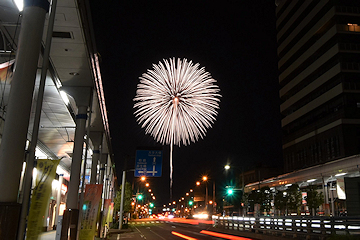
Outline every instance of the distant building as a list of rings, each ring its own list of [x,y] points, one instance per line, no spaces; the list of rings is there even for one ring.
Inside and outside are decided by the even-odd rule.
[[[360,153],[360,1],[346,0],[297,1],[293,0],[276,1],[276,15],[277,19],[276,26],[277,30],[278,52],[279,62],[278,62],[281,104],[280,109],[282,116],[284,168],[285,172],[289,172],[352,156]]]

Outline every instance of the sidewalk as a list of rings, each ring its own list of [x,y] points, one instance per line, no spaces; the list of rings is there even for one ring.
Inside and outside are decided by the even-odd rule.
[[[132,232],[132,229],[130,228],[128,229],[121,229],[123,230],[115,229],[110,229],[108,235],[111,237],[108,239],[117,239],[117,235],[120,234],[130,232]],[[56,231],[54,230],[52,231],[44,232],[40,234],[40,236],[39,240],[55,240],[56,235]]]
[[[116,229],[109,229],[108,236],[110,237],[107,239],[111,240],[115,240],[119,239],[118,236],[120,234],[126,233],[133,232],[132,227],[131,229],[130,225],[128,229],[120,229],[122,230]]]
[[[40,234],[40,238],[38,239],[43,240],[55,240],[56,234],[56,230],[54,230],[50,231],[44,232]]]

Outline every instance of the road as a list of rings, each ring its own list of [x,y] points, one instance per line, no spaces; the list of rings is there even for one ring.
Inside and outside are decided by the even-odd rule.
[[[210,225],[202,224],[196,225],[172,222],[162,221],[144,221],[142,222],[135,222],[129,223],[133,231],[125,233],[119,234],[113,234],[110,239],[113,240],[125,239],[142,240],[175,240],[184,239],[193,240],[230,239],[247,240],[251,240],[248,238],[226,234],[218,235],[222,233],[215,232]],[[210,236],[214,234],[217,236]]]
[[[133,240],[179,240],[183,239],[192,240],[213,240],[226,239],[247,240],[251,240],[253,239],[239,236],[242,232],[232,235],[221,233],[217,230],[212,229],[210,222],[204,221],[177,219],[163,221],[148,219],[141,220],[133,221],[129,223],[131,230],[119,234],[113,232],[108,240],[130,239]],[[55,240],[55,235],[56,231],[50,231],[41,234],[39,240]]]

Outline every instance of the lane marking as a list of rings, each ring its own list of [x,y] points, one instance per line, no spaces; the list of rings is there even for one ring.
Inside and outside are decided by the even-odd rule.
[[[164,240],[167,240],[155,232],[151,230],[151,228],[150,227],[146,227],[146,229],[147,229],[152,233],[156,235],[158,235],[156,236],[160,238]],[[142,238],[147,239],[145,235],[135,226],[136,229],[139,233]]]
[[[200,233],[216,237],[234,240],[253,240],[250,238],[241,237],[237,236],[231,235],[215,232],[205,230],[201,230],[203,231],[200,231]]]
[[[198,239],[190,237],[186,235],[184,235],[174,231],[171,232],[171,233],[176,236],[180,237],[184,239],[191,240],[198,240]]]
[[[149,231],[156,235],[162,239],[167,240],[155,232],[151,230]]]
[[[141,237],[142,238],[146,239],[145,235],[143,235],[141,231],[135,226],[135,228],[139,233]]]

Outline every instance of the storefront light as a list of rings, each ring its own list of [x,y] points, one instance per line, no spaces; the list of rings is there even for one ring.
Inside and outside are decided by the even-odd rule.
[[[337,177],[342,176],[348,174],[346,173],[339,173],[334,176]]]
[[[36,168],[33,168],[33,179],[36,179],[37,177],[37,172],[38,172]]]
[[[52,181],[52,188],[53,190],[57,190],[59,187],[59,181],[55,179]]]
[[[24,7],[24,1],[22,0],[14,0],[14,2],[20,12],[22,12]]]
[[[68,187],[64,184],[62,184],[61,187],[61,192],[64,196],[65,195],[68,189]]]
[[[60,91],[60,94],[65,104],[68,105],[70,101],[69,100],[68,96],[67,96],[66,92],[62,91]]]

